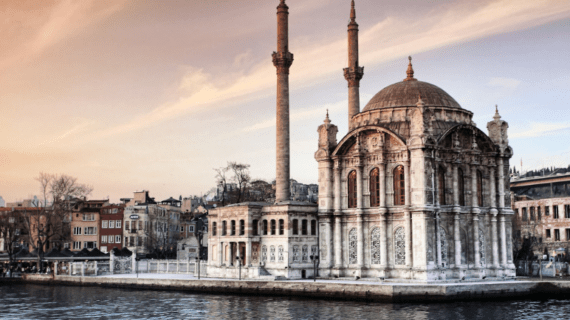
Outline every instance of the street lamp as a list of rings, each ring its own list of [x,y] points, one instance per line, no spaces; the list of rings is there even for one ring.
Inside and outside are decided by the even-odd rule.
[[[240,257],[239,256],[237,257],[236,258],[239,268],[239,279],[241,282],[241,266]]]
[[[318,255],[314,254],[316,255],[310,255],[311,260],[313,261],[314,267],[314,282],[316,282],[317,274],[317,263],[319,258]]]
[[[200,259],[199,255],[195,258],[196,260],[196,264],[195,271],[196,269],[197,267],[198,280],[200,280]]]

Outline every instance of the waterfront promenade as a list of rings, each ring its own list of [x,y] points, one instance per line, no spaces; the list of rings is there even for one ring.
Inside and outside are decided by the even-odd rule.
[[[141,274],[127,274],[83,277],[79,276],[61,276],[28,274],[23,277],[22,281],[26,283],[36,283],[50,285],[95,286],[115,288],[120,288],[162,290],[223,294],[306,297],[325,299],[358,300],[386,302],[445,301],[534,298],[539,299],[570,297],[570,281],[552,280],[539,281],[525,280],[489,281],[441,283],[403,283],[357,280],[304,280],[292,280],[274,281],[203,278],[199,280],[192,275],[182,274]]]

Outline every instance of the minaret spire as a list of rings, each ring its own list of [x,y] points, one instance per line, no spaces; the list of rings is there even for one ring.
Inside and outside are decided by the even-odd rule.
[[[409,64],[406,72],[407,74],[407,78],[403,80],[405,81],[416,81],[418,80],[414,78],[414,72],[412,64],[412,58],[410,55],[408,58],[409,60]]]
[[[352,117],[360,112],[359,84],[364,74],[364,68],[359,66],[358,25],[356,22],[355,1],[351,0],[351,6],[350,21],[348,27],[348,68],[344,68],[344,75],[346,80],[348,81],[349,93],[348,119],[349,131],[351,127],[350,122]]]
[[[293,54],[289,52],[288,45],[288,7],[285,3],[285,0],[280,0],[280,4],[277,8],[277,51],[272,53],[273,63],[277,70],[276,124],[276,202],[290,201],[290,140],[289,117],[289,69],[293,62]]]

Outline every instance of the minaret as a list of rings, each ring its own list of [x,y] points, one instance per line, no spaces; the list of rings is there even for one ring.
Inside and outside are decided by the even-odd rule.
[[[280,4],[277,8],[277,20],[278,24],[277,33],[277,52],[272,53],[273,63],[277,70],[277,92],[276,131],[276,202],[286,201],[290,200],[290,141],[289,118],[289,69],[293,61],[293,54],[288,51],[288,7],[285,3],[285,0],[280,0]]]
[[[352,117],[360,112],[359,84],[364,74],[364,68],[359,66],[358,39],[358,24],[356,23],[355,4],[354,0],[352,0],[351,7],[350,22],[348,25],[348,68],[343,69],[345,78],[348,82],[349,94],[349,105],[348,116],[349,132],[350,130],[350,122]]]

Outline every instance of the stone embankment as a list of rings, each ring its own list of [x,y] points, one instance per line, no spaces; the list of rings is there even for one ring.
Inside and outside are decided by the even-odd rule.
[[[201,293],[263,295],[298,297],[306,297],[324,299],[356,300],[386,302],[425,302],[432,301],[436,302],[447,301],[529,298],[534,299],[559,298],[570,298],[570,281],[496,281],[469,283],[426,284],[410,283],[383,283],[347,281],[277,281],[227,280],[165,279],[97,277],[58,276],[48,275],[26,275],[22,278],[24,283],[31,283],[53,285],[97,286],[115,288],[159,290],[172,290]]]

